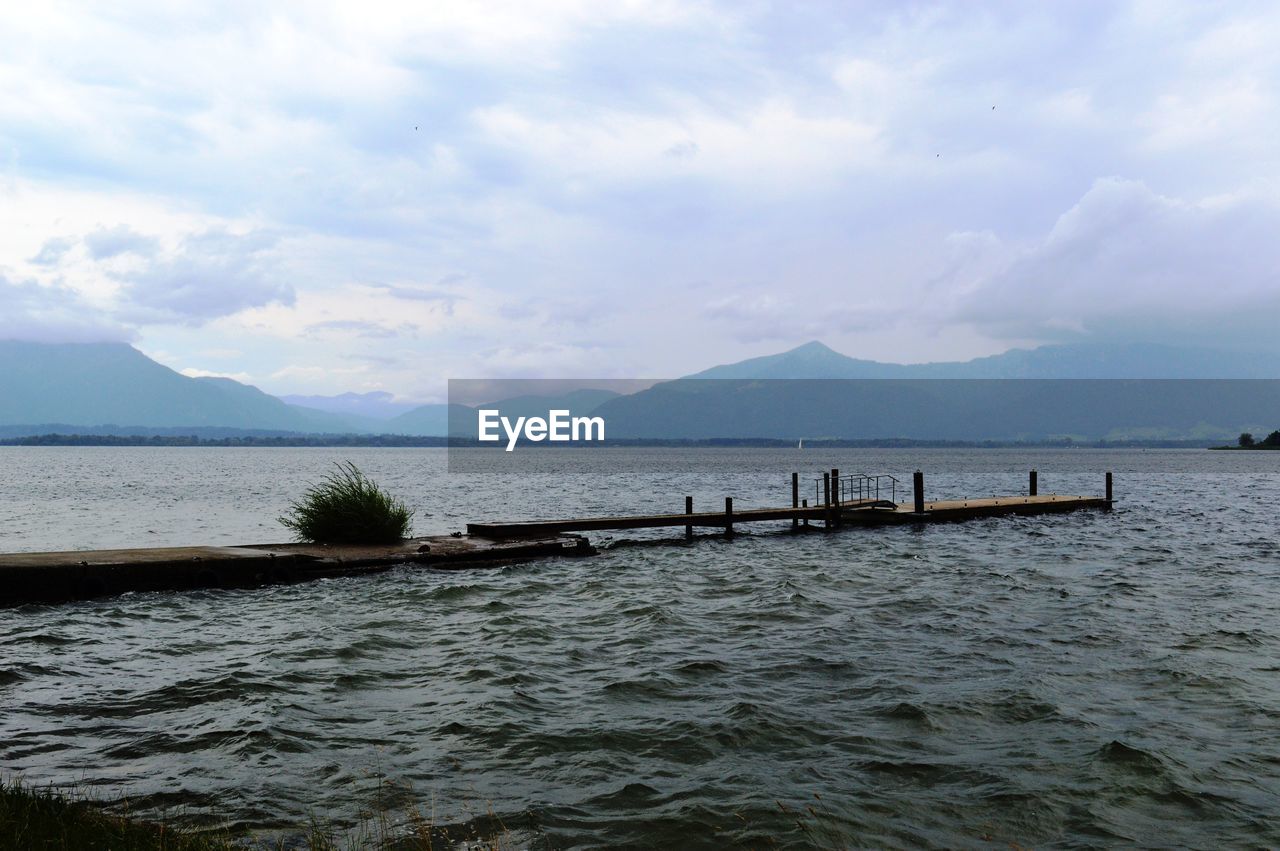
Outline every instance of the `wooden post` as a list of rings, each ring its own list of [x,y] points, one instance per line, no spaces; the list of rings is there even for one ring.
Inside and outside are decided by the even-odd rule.
[[[1030,471],[1029,478],[1029,496],[1037,496],[1038,492],[1038,472],[1034,469]]]
[[[725,530],[726,537],[733,537],[733,523],[732,519],[733,511],[733,501],[732,497],[725,497],[725,513],[726,517]]]
[[[809,519],[807,514],[804,519],[803,524],[805,527],[809,527]],[[801,501],[802,507],[807,508],[808,506],[808,502],[807,498]]]
[[[823,479],[824,518],[824,528],[830,529],[831,524],[831,490],[830,473],[823,472]]]
[[[1113,500],[1113,477],[1111,471],[1107,471],[1105,475],[1105,498],[1109,507]]]
[[[917,469],[914,474],[913,480],[914,492],[914,510],[916,514],[924,514],[924,480],[923,473]]]
[[[832,489],[833,521],[836,526],[841,526],[841,521],[840,507],[841,499],[841,488],[838,468],[831,468]]]
[[[799,494],[798,473],[793,471],[791,479],[792,501],[792,508],[799,508]],[[792,528],[794,530],[798,529],[799,523],[798,518],[793,517]]]
[[[685,514],[690,516],[693,512],[693,496],[685,496]],[[693,527],[690,523],[685,526],[685,536],[686,540],[691,540],[693,537]]]

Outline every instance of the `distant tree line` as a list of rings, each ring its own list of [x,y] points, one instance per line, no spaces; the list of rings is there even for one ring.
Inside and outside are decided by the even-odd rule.
[[[106,435],[47,434],[0,440],[0,445],[31,446],[206,447],[439,447],[448,445],[448,439],[443,437],[420,437],[400,435],[356,435],[292,436],[243,436],[212,438],[193,435]]]
[[[1254,437],[1251,433],[1247,432],[1241,434],[1238,439],[1238,445],[1242,448],[1267,448],[1280,449],[1280,430],[1276,430],[1260,441],[1256,441]]]
[[[386,447],[427,448],[448,447],[493,449],[501,452],[501,445],[477,442],[474,438],[462,437],[351,434],[201,436],[197,434],[85,434],[51,433],[0,438],[0,446],[222,447]],[[897,438],[851,439],[821,438],[805,439],[806,448],[1056,448],[1206,448],[1202,439],[1076,440],[1068,437],[1041,441],[993,440],[974,441]],[[602,443],[568,443],[561,446],[576,448],[645,447],[697,448],[701,447],[794,448],[797,442],[790,439],[755,438],[661,439],[612,438]],[[1280,432],[1275,432],[1262,443],[1280,447]],[[555,448],[544,444],[528,444],[528,448]]]

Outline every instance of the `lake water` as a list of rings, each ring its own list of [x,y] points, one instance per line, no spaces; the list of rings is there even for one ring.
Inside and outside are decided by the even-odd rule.
[[[0,551],[269,542],[287,538],[274,519],[336,460],[348,459],[418,509],[418,533],[448,532],[474,520],[682,509],[685,493],[710,510],[730,494],[741,508],[788,502],[790,471],[809,477],[831,467],[909,477],[924,469],[930,498],[1020,492],[1034,466],[1042,493],[1101,493],[1105,470],[1115,471],[1117,510],[794,536],[764,525],[733,540],[675,541],[681,530],[592,539],[605,546],[598,557],[458,572],[413,569],[260,590],[138,594],[92,602],[0,610],[0,772],[37,784],[76,784],[130,797],[135,814],[168,813],[189,824],[294,831],[314,816],[348,825],[379,809],[395,817],[413,805],[518,847],[742,847],[1277,846],[1280,830],[1280,453],[1086,450],[593,450],[577,452],[569,474],[559,450],[483,454],[467,474],[447,473],[444,450],[0,448]]]

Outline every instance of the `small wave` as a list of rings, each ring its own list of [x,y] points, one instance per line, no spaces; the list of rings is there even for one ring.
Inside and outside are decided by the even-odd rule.
[[[699,676],[707,674],[721,674],[729,672],[727,665],[720,661],[708,659],[689,661],[678,666],[674,669],[674,673],[692,676]]]
[[[656,789],[643,783],[631,782],[614,791],[590,799],[589,803],[596,807],[607,810],[626,811],[636,808],[649,808],[661,798],[661,793]]]
[[[456,601],[465,599],[475,594],[488,589],[481,585],[460,584],[440,587],[429,592],[426,596],[429,600],[442,601]]]
[[[655,678],[647,679],[633,679],[613,681],[603,686],[602,691],[611,697],[632,698],[644,698],[656,700],[678,698],[677,691],[673,684],[663,679]]]
[[[1126,744],[1118,740],[1113,740],[1102,746],[1096,753],[1100,760],[1111,765],[1125,768],[1143,774],[1158,775],[1164,773],[1166,769],[1164,764],[1156,755],[1135,747]]]
[[[1026,692],[1014,692],[995,701],[992,705],[994,715],[1002,720],[1018,723],[1029,723],[1061,718],[1059,708],[1055,705]]]
[[[877,716],[915,723],[930,727],[934,726],[933,719],[923,706],[905,701],[873,711]]]

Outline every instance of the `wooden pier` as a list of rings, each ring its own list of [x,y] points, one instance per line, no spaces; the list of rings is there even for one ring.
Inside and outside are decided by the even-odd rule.
[[[912,504],[900,504],[879,500],[840,503],[839,507],[761,508],[722,512],[578,518],[532,521],[467,523],[468,534],[493,539],[517,539],[575,532],[671,527],[714,528],[731,531],[735,525],[766,521],[785,521],[820,522],[825,530],[843,525],[874,526],[904,523],[939,522],[1007,515],[1029,515],[1064,512],[1087,508],[1108,509],[1112,503],[1102,496],[1054,495],[1014,496],[925,502],[919,513]]]
[[[841,475],[836,468],[814,479],[814,503],[801,499],[798,474],[790,476],[791,506],[735,510],[732,497],[725,497],[723,510],[695,512],[692,497],[684,497],[684,513],[467,523],[467,534],[416,538],[389,545],[274,544],[222,547],[182,547],[0,554],[0,606],[60,602],[138,591],[249,587],[383,571],[400,564],[449,569],[595,554],[596,550],[578,532],[683,526],[685,539],[693,538],[695,528],[714,528],[731,537],[735,526],[746,523],[788,522],[793,531],[943,522],[1009,515],[1030,515],[1112,507],[1112,474],[1106,472],[1104,496],[1039,494],[1037,471],[1031,471],[1026,494],[997,497],[925,501],[923,473],[914,473],[911,502],[898,502],[900,483],[891,476]]]
[[[791,521],[793,530],[817,522],[827,531],[844,525],[863,526],[942,522],[1010,515],[1033,515],[1087,509],[1109,509],[1112,505],[1112,473],[1106,473],[1104,496],[1038,494],[1038,471],[1031,471],[1026,495],[925,501],[923,473],[916,471],[913,484],[913,501],[905,504],[881,497],[878,480],[892,477],[858,475],[841,477],[837,468],[815,481],[822,483],[813,507],[799,499],[798,476],[792,474],[792,506],[733,510],[733,499],[726,497],[724,511],[693,512],[692,497],[685,497],[685,513],[596,517],[508,522],[467,523],[467,534],[494,539],[517,539],[577,532],[672,527],[685,527],[686,537],[691,537],[693,528],[717,528],[732,536],[734,525],[770,521]],[[897,480],[893,480],[893,496],[897,496]],[[844,498],[856,491],[856,498]]]

